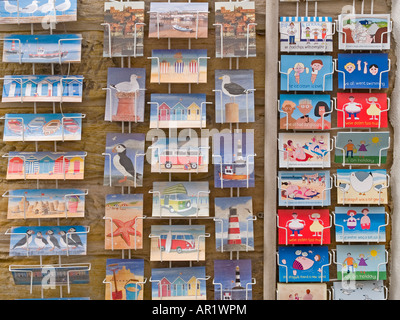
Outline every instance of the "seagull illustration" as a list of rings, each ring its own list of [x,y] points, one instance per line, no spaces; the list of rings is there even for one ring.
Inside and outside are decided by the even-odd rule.
[[[55,7],[56,10],[59,11],[63,12],[63,14],[71,7],[71,3],[70,0],[66,0],[64,3],[60,4]]]
[[[34,0],[32,3],[23,8],[22,7],[19,11],[22,13],[29,14],[33,15],[32,14],[38,10],[38,1]]]
[[[350,184],[348,183],[341,183],[339,184],[339,188],[342,192],[343,191],[347,193],[350,188]]]
[[[371,172],[363,171],[355,171],[357,172],[352,172],[350,175],[350,182],[353,189],[361,195],[364,195],[372,188],[373,184],[373,175]]]
[[[137,80],[137,79],[141,78],[141,77],[135,74],[132,74],[130,78],[130,81],[127,81],[121,82],[115,85],[110,85],[110,87],[120,92],[128,93],[135,92],[138,90],[139,90],[139,84]]]
[[[18,6],[10,4],[8,0],[4,0],[4,6],[5,12],[6,10],[9,14],[10,12],[10,17],[14,12],[15,14],[18,10]]]
[[[221,83],[222,88],[222,92],[234,100],[235,97],[238,97],[248,92],[249,91],[238,84],[233,82],[232,83],[229,75],[222,75],[224,76],[217,78],[222,81],[222,85]]]
[[[47,13],[51,11],[54,11],[55,7],[55,0],[49,0],[48,3],[46,3],[39,7],[39,11],[43,13]]]

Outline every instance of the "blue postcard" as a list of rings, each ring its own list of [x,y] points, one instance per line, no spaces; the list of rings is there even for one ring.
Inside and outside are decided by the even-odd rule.
[[[333,300],[353,300],[351,301],[360,300],[386,300],[385,288],[384,285],[383,280],[370,281],[366,280],[367,281],[342,281],[333,283]]]

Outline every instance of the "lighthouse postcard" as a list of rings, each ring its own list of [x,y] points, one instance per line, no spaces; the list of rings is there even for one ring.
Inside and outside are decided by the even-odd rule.
[[[145,158],[144,150],[145,140],[145,135],[140,133],[107,133],[106,140],[106,147],[104,155],[105,159],[104,168],[104,186],[131,186],[133,187],[142,186],[143,182],[143,174]]]
[[[253,222],[254,220],[252,202],[252,197],[217,197],[215,200],[215,229],[216,249],[218,252],[235,251],[254,251],[254,229]]]

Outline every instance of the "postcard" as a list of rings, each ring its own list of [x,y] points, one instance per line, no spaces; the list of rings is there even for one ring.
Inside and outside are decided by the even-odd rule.
[[[279,282],[325,282],[329,281],[329,270],[330,260],[327,246],[289,246],[285,247],[279,247],[278,251],[279,255],[278,257],[279,275]]]
[[[277,300],[328,300],[327,295],[327,285],[324,283],[303,283],[299,284],[293,283],[277,283]]]
[[[104,2],[104,36],[103,57],[110,57],[143,56],[144,22],[145,10],[145,5],[144,1],[129,1],[121,2],[114,1],[112,2]]]
[[[331,186],[330,177],[330,171],[278,171],[278,178],[279,206],[329,206],[331,202],[330,191]]]
[[[318,245],[329,244],[331,243],[330,230],[331,228],[330,213],[328,209],[278,209],[278,237],[279,244],[286,245],[305,245],[312,244]]]
[[[389,132],[378,131],[380,132],[338,132],[335,138],[335,155],[334,159],[335,163],[339,163],[351,165],[352,164],[366,164],[370,165],[377,164],[385,164],[387,159],[387,151],[390,141]]]
[[[205,261],[205,225],[152,225],[150,237],[151,239],[150,261]]]
[[[71,152],[13,152],[15,151],[7,153],[8,165],[6,179],[10,180],[21,179],[40,179],[55,180],[59,179],[63,180],[80,180],[84,178],[84,165],[86,154],[86,152],[77,151]]]
[[[215,197],[215,227],[216,249],[218,252],[231,251],[254,251],[254,237],[253,220],[252,197]]]
[[[153,268],[151,271],[152,300],[206,300],[206,275],[205,267],[201,266],[197,266],[193,267],[184,267],[162,268]]]
[[[280,90],[291,91],[333,91],[333,86],[332,80],[333,78],[333,73],[332,56],[322,55],[281,55],[280,67],[279,71],[281,75],[280,86]]]
[[[174,182],[153,182],[153,188],[151,192],[153,195],[152,216],[157,217],[194,217],[209,216],[209,189],[208,182],[194,181],[187,182],[187,181],[179,181]]]
[[[390,37],[391,25],[390,14],[351,14],[347,13],[338,15],[339,50],[390,50]]]
[[[280,119],[280,129],[289,130],[291,129],[296,130],[322,130],[331,128],[331,116],[332,110],[331,103],[331,99],[329,95],[313,94],[281,94],[279,103]]]
[[[331,17],[319,17],[315,16],[309,17],[292,17],[284,16],[280,18],[280,50],[283,52],[333,52],[333,31],[334,25]]]
[[[386,235],[387,215],[384,207],[353,207],[335,207],[335,224],[336,242],[386,242]]]
[[[143,221],[141,218],[143,215],[143,194],[108,194],[106,197],[105,212],[105,250],[126,249],[143,249]]]
[[[360,300],[386,300],[385,295],[385,289],[384,285],[383,280],[378,280],[374,281],[349,281],[333,282],[333,300],[353,300],[351,301]]]
[[[84,226],[22,226],[20,227],[12,227],[10,230],[10,256],[26,256],[75,255],[86,255],[87,249],[87,239],[88,227]]]
[[[104,185],[113,186],[142,186],[143,182],[144,158],[144,153],[145,135],[140,133],[107,133],[106,140],[106,147],[104,171]]]
[[[206,128],[206,94],[175,94],[151,94],[150,111],[150,128]]]
[[[213,153],[214,175],[214,187],[219,188],[244,187],[255,187],[255,174],[254,170],[255,166],[254,139],[254,132],[251,130],[246,130],[246,132],[224,133],[218,133],[213,135]]]
[[[389,84],[389,61],[387,53],[353,53],[351,54],[338,54],[337,66],[338,76],[338,85],[339,89],[377,89],[388,88]]]
[[[170,49],[160,50],[152,50],[151,74],[150,81],[152,83],[207,83],[207,50],[203,49]]]
[[[106,277],[105,281],[107,285],[105,292],[105,300],[143,300],[144,288],[144,259],[107,259],[106,264]]]
[[[214,260],[214,300],[252,300],[252,265],[250,259],[241,259],[239,260]]]
[[[149,21],[149,38],[201,38],[208,38],[208,2],[186,2],[182,3],[176,2],[150,2]]]
[[[80,34],[62,34],[40,35],[30,35],[12,34],[4,37],[3,54],[3,62],[14,63],[73,63],[81,61],[81,40],[82,38]]]
[[[144,122],[145,96],[146,71],[144,68],[108,68],[106,101],[105,116],[106,121]]]
[[[387,189],[388,187],[387,174],[385,169],[337,169],[337,176],[335,184],[337,187],[337,202],[340,204],[388,204],[388,193]]]
[[[214,2],[215,8],[215,49],[217,58],[248,57],[256,57],[256,22],[255,1],[240,1],[240,3],[222,1]]]
[[[387,261],[385,245],[336,245],[337,255],[336,261],[337,267],[337,276],[338,280],[386,280],[387,275],[386,272],[386,267]]]
[[[255,121],[254,112],[255,107],[254,106],[254,71],[242,69],[243,70],[215,70],[215,107],[216,123],[247,123]]]
[[[152,151],[151,162],[151,172],[160,172],[158,173],[167,172],[180,172],[191,173],[208,172],[209,156],[209,138],[201,138],[177,137],[175,138],[158,138],[153,139],[153,143],[150,147]]]
[[[75,189],[19,189],[17,190],[10,190],[7,195],[3,196],[8,198],[8,204],[7,219],[52,218],[67,218],[84,217],[85,211],[85,197],[87,194],[87,190]]]

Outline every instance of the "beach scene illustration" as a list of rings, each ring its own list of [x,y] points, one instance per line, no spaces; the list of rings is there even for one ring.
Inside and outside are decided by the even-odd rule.
[[[304,300],[327,300],[327,285],[324,283],[307,283],[303,284],[289,283],[277,283],[277,300],[293,300],[297,301]]]
[[[333,300],[353,300],[351,301],[360,300],[386,300],[386,292],[383,280],[374,280],[376,281],[368,280],[363,281],[352,281],[348,282],[340,281],[333,283],[334,292],[333,296]]]

